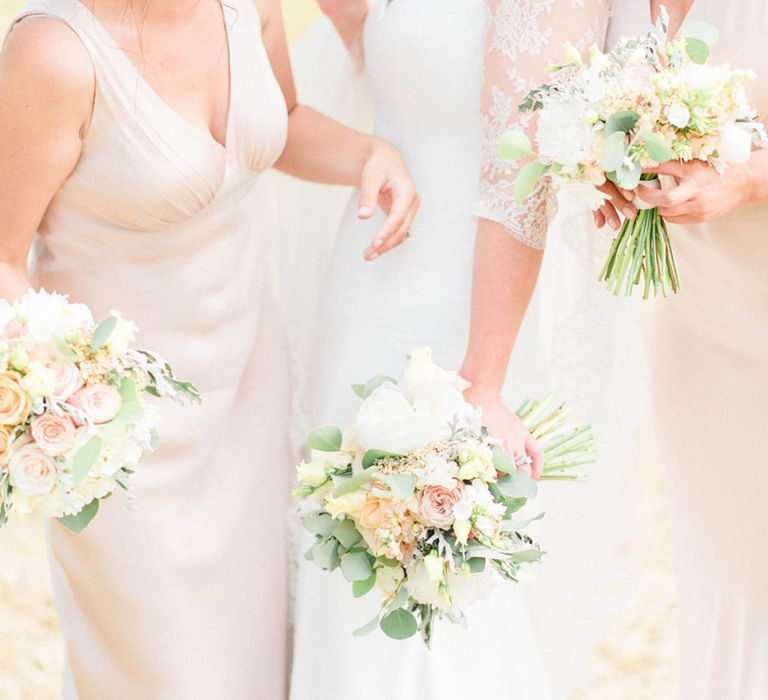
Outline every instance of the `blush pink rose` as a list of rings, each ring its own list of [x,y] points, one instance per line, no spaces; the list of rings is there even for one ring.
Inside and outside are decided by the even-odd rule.
[[[30,443],[14,451],[10,458],[9,465],[10,478],[12,486],[22,494],[28,496],[44,495],[51,492],[56,482],[56,466],[54,460],[35,445]]]
[[[122,399],[119,393],[115,388],[105,384],[96,384],[82,388],[69,398],[68,403],[82,410],[91,421],[96,424],[106,423],[115,418],[122,405]]]
[[[59,401],[65,402],[76,392],[82,387],[82,382],[79,370],[75,365],[60,363],[56,363],[52,368],[55,374],[55,384],[52,398]]]
[[[39,448],[49,456],[58,456],[73,448],[75,441],[75,428],[71,419],[51,413],[46,413],[33,421],[30,430],[32,438]]]
[[[452,525],[455,519],[453,511],[454,505],[460,500],[462,491],[462,482],[457,482],[457,486],[452,489],[437,485],[431,485],[424,488],[419,494],[421,518],[425,526],[447,529]]]

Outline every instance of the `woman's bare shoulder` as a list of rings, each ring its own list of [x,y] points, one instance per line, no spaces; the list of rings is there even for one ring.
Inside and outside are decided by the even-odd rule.
[[[91,58],[82,42],[74,32],[64,21],[52,17],[32,16],[23,19],[16,24],[10,34],[0,57],[0,79],[4,88],[10,90],[13,94],[26,93],[30,100],[39,105],[41,101],[51,106],[61,107],[63,102],[75,109],[90,108],[95,84],[94,70]]]

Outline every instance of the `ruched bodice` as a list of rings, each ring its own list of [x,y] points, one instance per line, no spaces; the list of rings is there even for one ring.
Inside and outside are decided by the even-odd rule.
[[[65,696],[90,699],[226,697],[232,700],[281,696],[285,691],[285,557],[282,527],[288,488],[287,422],[288,386],[283,340],[268,290],[264,243],[274,223],[274,199],[260,173],[272,165],[283,149],[287,131],[287,109],[263,43],[261,21],[252,0],[229,0],[221,5],[229,46],[230,96],[225,146],[180,116],[147,83],[98,19],[77,0],[34,0],[21,17],[41,15],[62,19],[76,34],[92,59],[97,84],[92,116],[78,164],[53,199],[40,225],[33,266],[34,282],[88,304],[99,318],[115,308],[140,326],[139,344],[167,357],[179,375],[199,385],[204,401],[197,407],[160,406],[158,422],[162,445],[135,473],[137,509],[131,513],[115,497],[80,537],[55,526],[50,529],[56,600],[74,682]],[[264,534],[275,520],[281,523],[264,543]]]

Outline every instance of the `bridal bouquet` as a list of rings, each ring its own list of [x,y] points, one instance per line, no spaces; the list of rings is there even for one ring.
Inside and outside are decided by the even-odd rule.
[[[549,176],[597,209],[605,199],[595,188],[608,179],[627,191],[642,186],[659,187],[657,176],[646,171],[663,162],[704,160],[719,169],[749,160],[753,143],[764,144],[764,129],[748,102],[744,86],[754,75],[749,71],[735,70],[726,65],[706,65],[712,31],[702,24],[697,35],[668,38],[668,16],[663,6],[656,26],[647,36],[624,39],[607,55],[592,46],[588,64],[571,45],[566,45],[567,62],[552,68],[553,80],[532,90],[520,106],[521,111],[538,111],[535,161],[523,166],[515,183],[516,199],[523,202],[541,176]],[[637,284],[643,287],[643,297],[679,291],[680,283],[665,221],[657,210],[639,202],[637,219],[626,220],[614,241],[600,278],[616,294],[630,295]],[[534,153],[528,138],[518,131],[504,135],[501,154],[512,159],[526,158]]]
[[[469,385],[460,377],[433,364],[430,349],[422,348],[410,353],[401,382],[382,375],[353,388],[363,401],[348,431],[326,425],[310,434],[311,460],[298,465],[299,488],[294,494],[302,500],[303,524],[317,539],[305,557],[329,572],[339,568],[358,598],[375,589],[381,597],[381,609],[375,618],[354,633],[359,636],[379,628],[393,639],[405,639],[419,632],[429,645],[435,619],[442,617],[462,623],[466,606],[486,594],[498,577],[515,582],[521,565],[537,561],[544,553],[524,531],[529,522],[514,519],[514,514],[537,492],[536,482],[524,472],[516,471],[512,462],[483,428],[480,412],[465,401],[462,393]],[[546,400],[526,402],[519,410],[520,418],[545,447],[544,479],[578,479],[573,470],[592,461],[592,438],[589,426],[565,427],[566,411]]]
[[[143,453],[156,449],[159,440],[145,396],[200,400],[195,386],[175,379],[170,365],[151,352],[131,349],[137,327],[116,312],[96,326],[89,310],[85,305],[68,303],[67,297],[42,291],[31,291],[13,305],[0,300],[0,527],[6,522],[10,513],[39,515],[58,518],[63,525],[80,533],[98,512],[99,501],[119,490],[130,496],[130,478]]]

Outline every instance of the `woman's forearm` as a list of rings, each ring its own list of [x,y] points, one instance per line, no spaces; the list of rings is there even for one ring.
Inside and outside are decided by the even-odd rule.
[[[370,158],[379,140],[373,137],[350,129],[309,107],[298,105],[290,112],[287,144],[275,166],[280,170],[301,179],[330,184],[347,185],[359,185],[363,169]]]
[[[472,383],[475,390],[499,394],[503,386],[511,354],[537,281],[544,251],[526,245],[515,238],[500,224],[480,218],[475,253],[472,298],[472,316],[469,342],[461,374]]]

